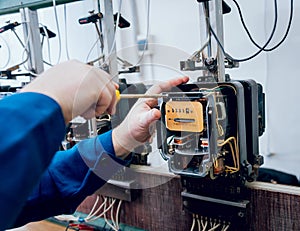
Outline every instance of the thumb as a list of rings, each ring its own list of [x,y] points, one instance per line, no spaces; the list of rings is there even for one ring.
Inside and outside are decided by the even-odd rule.
[[[155,121],[159,119],[161,117],[161,113],[158,109],[154,108],[150,110],[146,113],[145,114],[141,119],[142,123],[142,127],[147,128]]]

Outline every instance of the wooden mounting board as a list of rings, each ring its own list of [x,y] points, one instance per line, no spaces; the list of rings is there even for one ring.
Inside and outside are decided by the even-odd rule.
[[[158,185],[155,187],[143,189],[135,202],[124,202],[120,215],[121,215],[120,221],[129,225],[151,231],[160,230],[176,231],[189,230],[192,224],[192,216],[183,210],[182,204],[181,193],[182,189],[179,177],[171,177],[171,175],[166,175],[137,173],[137,178],[146,188],[150,185]],[[250,192],[250,206],[249,217],[247,226],[247,230],[282,231],[291,231],[300,230],[300,221],[299,217],[300,211],[300,188],[296,187],[257,182],[247,184]],[[95,200],[95,195],[87,198],[79,207],[78,210],[85,213],[89,212]]]

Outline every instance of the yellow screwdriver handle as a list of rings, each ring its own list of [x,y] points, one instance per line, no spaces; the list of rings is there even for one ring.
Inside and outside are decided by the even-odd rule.
[[[120,95],[120,91],[118,90],[116,90],[116,96],[117,102],[120,101],[121,97]]]

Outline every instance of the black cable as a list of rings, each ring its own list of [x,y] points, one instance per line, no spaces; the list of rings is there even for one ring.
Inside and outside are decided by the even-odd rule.
[[[106,224],[107,226],[106,222],[104,222],[104,226],[102,228],[103,231],[106,231]]]
[[[43,63],[44,63],[49,66],[52,67],[53,67],[53,64],[50,63],[44,60],[43,59]]]
[[[168,161],[169,159],[169,157],[165,156],[167,155],[163,153],[163,150],[159,149],[159,152],[163,160]]]
[[[72,225],[70,225],[71,221],[66,227],[65,231],[68,231],[69,229],[77,231],[80,231],[80,228],[70,226]]]
[[[285,33],[283,37],[280,42],[279,42],[274,46],[271,48],[264,48],[263,50],[268,52],[276,49],[284,42],[287,37],[287,36],[289,33],[292,22],[293,16],[293,10],[294,12],[293,5],[293,0],[291,0],[290,3],[291,3],[290,8],[290,13],[288,25]],[[244,29],[246,32],[248,36],[251,41],[257,48],[262,49],[261,46],[256,43],[252,37],[245,23],[240,6],[239,5],[236,0],[232,0],[235,4],[237,8],[240,18],[242,24]]]
[[[234,58],[227,53],[225,51],[223,46],[212,28],[210,24],[209,27],[210,31],[221,49],[227,59],[228,59],[235,62],[243,62],[248,61],[260,54],[268,45],[271,41],[274,35],[277,25],[278,13],[277,4],[277,0],[274,0],[274,7],[275,11],[274,22],[273,28],[269,38],[263,47],[260,48],[257,52],[250,56],[245,58],[239,58],[241,59]]]

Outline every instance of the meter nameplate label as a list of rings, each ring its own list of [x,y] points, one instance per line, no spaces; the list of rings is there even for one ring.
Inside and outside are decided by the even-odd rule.
[[[166,121],[166,126],[169,130],[176,131],[198,132],[202,132],[203,130],[203,107],[201,103],[200,102],[192,101],[170,101],[166,103],[166,113],[165,117]]]

